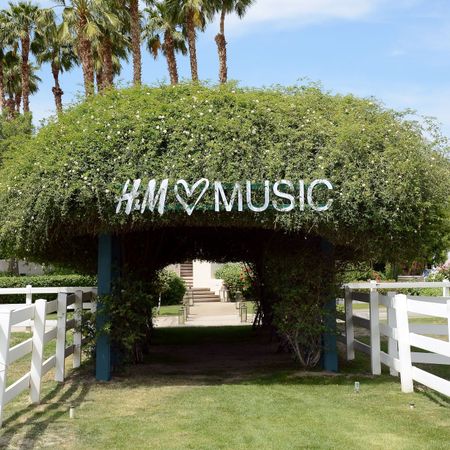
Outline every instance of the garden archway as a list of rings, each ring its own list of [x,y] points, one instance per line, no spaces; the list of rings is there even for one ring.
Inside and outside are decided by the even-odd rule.
[[[437,242],[446,218],[448,176],[448,162],[442,154],[441,141],[426,139],[418,125],[370,100],[333,96],[313,87],[249,90],[226,87],[211,88],[198,85],[113,90],[82,103],[56,118],[26,144],[12,150],[0,171],[0,243],[2,252],[40,261],[58,262],[92,272],[99,270],[99,293],[108,295],[120,259],[123,267],[145,274],[189,254],[213,259],[227,257],[239,259],[245,251],[258,263],[267,288],[266,298],[279,308],[281,317],[290,317],[305,302],[324,311],[332,291],[336,261],[370,259],[391,260],[421,254]],[[265,204],[266,187],[275,194],[275,184],[287,180],[275,204],[272,197],[265,209],[245,207],[226,210],[224,202],[217,212],[214,181],[221,181],[229,197],[236,182],[257,187],[249,199],[257,205]],[[109,343],[106,335],[98,340],[97,376],[102,379],[109,379]],[[128,213],[119,206],[121,197],[132,192],[133,180],[140,180],[149,190],[154,179],[153,201],[143,206],[146,190],[132,195]],[[177,195],[176,185],[188,195],[195,183],[204,179],[210,182],[198,207]],[[169,185],[164,210],[160,212],[156,194],[165,179]],[[324,182],[309,202],[308,193],[315,180],[327,180],[332,189]],[[288,321],[278,326],[296,326]]]

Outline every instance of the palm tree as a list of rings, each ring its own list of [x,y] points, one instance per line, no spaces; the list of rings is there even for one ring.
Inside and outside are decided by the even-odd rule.
[[[102,69],[103,73],[101,89],[113,86],[114,75],[117,73],[117,62],[119,73],[121,68],[120,57],[125,57],[128,46],[127,35],[129,31],[129,16],[127,11],[120,2],[120,0],[109,0],[109,14],[104,14],[103,10],[97,18],[101,34],[98,39],[98,55],[102,61],[103,65]]]
[[[4,61],[7,49],[13,42],[13,35],[12,31],[8,26],[9,20],[5,11],[0,11],[0,110],[3,110],[5,103],[4,75],[3,71],[5,61]]]
[[[133,81],[134,85],[140,85],[142,77],[141,45],[141,21],[139,9],[139,0],[129,0],[130,25],[131,27],[131,45],[133,60]]]
[[[255,0],[215,0],[214,3],[215,10],[220,13],[220,26],[219,33],[216,35],[215,40],[218,49],[219,63],[219,77],[220,83],[226,83],[228,78],[227,59],[227,51],[226,47],[227,43],[225,37],[225,16],[234,12],[241,18],[245,15],[249,7],[253,4]]]
[[[62,112],[62,97],[64,93],[60,86],[59,79],[59,74],[70,70],[79,62],[73,48],[72,42],[68,41],[64,41],[61,37],[62,31],[62,25],[56,23],[56,16],[53,10],[47,9],[42,11],[37,20],[37,30],[34,44],[32,46],[32,50],[39,64],[50,63],[51,70],[54,81],[54,85],[52,91],[54,97],[56,109],[58,113]]]
[[[199,78],[198,75],[198,68],[196,50],[196,29],[204,30],[207,18],[211,17],[214,9],[209,7],[211,3],[206,0],[167,0],[169,10],[177,22],[184,24],[186,32],[189,50],[191,73],[192,81],[197,82]]]
[[[5,98],[4,79],[4,61],[5,53],[4,49],[0,46],[0,111],[4,111],[3,110],[5,103]]]
[[[99,39],[92,40],[92,48],[94,64],[94,69],[96,80],[97,88],[99,92],[113,85],[114,77],[120,73],[122,68],[122,60],[128,61],[129,42],[126,38],[126,33],[114,32],[116,33],[109,33],[105,36],[103,36]]]
[[[9,3],[10,8],[7,12],[7,19],[9,19],[9,23],[8,27],[15,32],[20,41],[21,51],[21,80],[22,92],[21,96],[23,101],[23,112],[28,114],[29,110],[30,82],[30,72],[29,57],[31,45],[36,18],[39,10],[38,6],[33,4],[30,2],[21,1],[16,4]]]
[[[7,118],[12,119],[16,114],[16,102],[17,94],[21,87],[20,78],[21,80],[20,60],[15,49],[4,53],[2,62],[3,74],[4,102],[4,106],[7,112]]]
[[[179,78],[175,53],[180,52],[184,55],[188,54],[185,41],[185,37],[177,28],[173,15],[170,14],[167,3],[163,2],[156,3],[152,1],[147,3],[151,6],[145,10],[148,14],[148,20],[144,30],[144,37],[147,41],[147,45],[149,50],[156,59],[160,50],[163,54],[167,61],[171,84],[174,85],[178,83]]]
[[[22,94],[23,90],[21,72],[22,74],[22,68],[21,59],[14,49],[7,52],[4,56],[3,64],[4,74],[4,86],[6,99],[5,104],[7,111],[7,116],[10,120],[20,112],[20,106],[22,102]],[[29,78],[29,89],[30,95],[38,91],[38,83],[42,80],[35,74],[38,68],[30,63],[28,68]]]
[[[63,31],[62,35],[65,40],[68,36],[72,36],[76,44],[76,50],[82,66],[85,91],[87,97],[94,94],[94,63],[92,45],[93,39],[101,39],[102,35],[101,25],[108,23],[113,28],[118,26],[117,16],[114,12],[114,7],[118,3],[107,0],[53,0],[58,4],[64,7],[63,14]]]

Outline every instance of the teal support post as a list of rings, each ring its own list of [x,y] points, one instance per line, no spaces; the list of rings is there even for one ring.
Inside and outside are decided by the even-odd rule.
[[[110,295],[113,281],[118,275],[118,269],[120,266],[119,243],[117,238],[107,234],[103,234],[99,236],[98,245],[98,290],[99,300],[97,304],[96,324],[97,330],[101,330],[108,320],[108,316],[104,306],[101,300],[101,295]],[[97,337],[96,346],[96,379],[100,381],[109,381],[111,378],[111,346],[110,337],[106,334],[102,333]]]
[[[325,324],[326,330],[323,335],[323,344],[324,348],[323,353],[323,369],[329,371],[334,372],[338,372],[338,358],[337,347],[336,324],[336,300],[332,298],[325,306]]]
[[[323,348],[322,361],[323,370],[334,372],[338,372],[338,357],[337,346],[336,323],[336,299],[332,298],[333,299],[325,299],[325,316],[324,320],[325,330],[322,337]],[[329,259],[330,265],[330,271],[332,270],[334,263],[334,252],[333,245],[328,241],[322,238],[321,249],[323,253],[323,257]]]

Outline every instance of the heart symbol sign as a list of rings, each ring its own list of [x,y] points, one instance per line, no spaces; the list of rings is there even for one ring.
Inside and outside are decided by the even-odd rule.
[[[191,188],[185,180],[178,180],[174,187],[174,191],[177,199],[181,205],[182,205],[189,216],[192,214],[195,208],[206,192],[209,187],[209,179],[203,178],[193,184]],[[204,185],[201,191],[198,195],[194,203],[190,205],[188,202],[191,198],[198,187],[203,184]],[[179,194],[178,190],[180,185],[184,187],[185,192],[187,196],[187,201]]]

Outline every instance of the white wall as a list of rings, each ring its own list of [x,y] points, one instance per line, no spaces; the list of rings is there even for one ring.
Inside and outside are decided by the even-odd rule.
[[[19,274],[22,275],[42,275],[44,272],[42,266],[38,264],[25,262],[26,261],[19,261]],[[0,272],[7,272],[8,270],[9,261],[7,260],[0,260]]]
[[[219,293],[219,291],[222,285],[222,280],[217,280],[215,277],[215,273],[217,269],[222,265],[205,261],[193,260],[193,282],[194,288],[210,288],[217,296]]]

